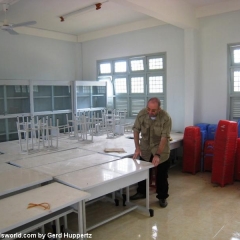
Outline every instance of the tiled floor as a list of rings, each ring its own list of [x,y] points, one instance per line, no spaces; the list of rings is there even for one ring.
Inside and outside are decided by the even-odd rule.
[[[92,239],[101,240],[129,240],[142,239],[146,240],[150,239],[177,240],[207,240],[211,239],[220,240],[235,240],[240,239],[240,182],[236,182],[232,185],[227,185],[224,187],[219,187],[211,183],[211,172],[198,173],[194,175],[187,173],[182,173],[180,163],[177,167],[171,168],[169,174],[170,196],[168,199],[168,206],[164,209],[159,207],[153,188],[151,189],[150,206],[154,211],[154,217],[150,217],[134,211],[90,231],[92,235]],[[70,222],[70,226],[74,227],[74,217]],[[96,212],[102,213],[103,209],[97,209]],[[139,200],[138,203],[144,202],[144,200]]]

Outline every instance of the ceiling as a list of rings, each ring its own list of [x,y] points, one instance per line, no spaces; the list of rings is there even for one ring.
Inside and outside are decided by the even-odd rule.
[[[113,34],[154,26],[167,23],[175,25],[179,27],[194,27],[195,19],[204,16],[221,13],[227,11],[240,10],[240,0],[149,0],[60,0],[0,0],[0,18],[1,26],[6,17],[11,24],[21,23],[28,21],[38,21],[34,26],[16,28],[15,30],[20,33],[36,35],[40,36],[44,34],[54,38],[66,36],[65,37],[79,42]],[[88,7],[93,6],[94,10],[86,12],[82,12],[65,18],[65,21],[61,22],[59,17],[77,10]],[[6,14],[3,10],[3,3],[10,4]],[[95,3],[102,3],[101,9],[95,10]]]

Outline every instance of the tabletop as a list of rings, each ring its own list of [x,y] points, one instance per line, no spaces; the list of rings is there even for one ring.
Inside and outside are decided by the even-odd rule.
[[[121,136],[119,136],[115,138],[106,138],[106,136],[96,136],[93,143],[87,144],[81,143],[83,144],[79,144],[79,148],[84,149],[90,150],[90,149],[99,153],[102,153],[108,155],[116,156],[120,158],[129,157],[127,156],[132,156],[135,150],[134,140],[129,138],[125,135]],[[123,148],[125,152],[120,153],[116,152],[107,152],[109,153],[103,152],[105,151],[103,150],[108,148]]]
[[[84,149],[92,150],[97,152],[119,157],[119,158],[123,158],[130,157],[134,154],[135,149],[134,138],[133,140],[133,135],[132,133],[130,134],[126,134],[122,136],[119,136],[115,138],[111,139],[107,139],[105,135],[103,136],[97,136],[94,138],[94,142],[89,144],[85,144],[83,143],[79,144],[79,148]],[[171,132],[170,136],[171,136],[172,140],[170,142],[170,150],[175,149],[181,146],[182,146],[183,138],[183,134],[181,133]],[[104,150],[106,148],[122,148],[126,151],[123,153],[111,152],[105,153]]]
[[[109,182],[115,179],[119,179],[137,172],[143,171],[153,167],[153,164],[145,161],[138,160],[134,160],[130,158],[122,158],[124,159],[119,159],[112,162],[106,163],[93,167],[88,168],[83,170],[80,170],[65,174],[55,177],[56,180],[81,190],[87,190],[91,188],[103,185],[103,183]]]
[[[0,163],[0,173],[10,170],[18,168],[17,167],[7,163]]]
[[[50,175],[29,169],[25,169],[21,168],[13,167],[13,169],[4,172],[0,172],[0,196],[1,196],[21,190],[30,187],[46,182],[50,181],[53,179]]]
[[[39,218],[67,207],[86,199],[90,197],[90,194],[55,182],[41,187],[37,188],[15,195],[5,198],[0,201],[0,215],[5,216],[0,218],[0,232],[3,233],[25,224],[33,221]],[[29,203],[42,203],[44,202],[49,203],[51,209],[45,210],[40,207],[35,207],[27,209]]]
[[[82,156],[75,158],[67,160],[44,165],[32,168],[31,169],[42,172],[46,173],[52,176],[56,176],[67,173],[76,171],[81,169],[85,169],[92,166],[96,166],[104,163],[113,161],[118,159],[118,157],[105,155],[103,154],[98,153],[94,153],[86,156]]]
[[[88,150],[76,148],[72,149],[70,149],[63,151],[50,153],[46,155],[36,156],[29,157],[25,159],[16,160],[14,161],[10,161],[10,163],[16,166],[22,167],[25,168],[31,168],[53,163],[79,157],[80,156],[85,156],[90,155],[95,153],[95,152]]]

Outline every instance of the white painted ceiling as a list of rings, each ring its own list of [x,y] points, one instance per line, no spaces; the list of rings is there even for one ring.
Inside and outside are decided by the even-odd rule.
[[[127,26],[137,22],[142,24],[147,21],[158,21],[160,25],[161,20],[162,21],[172,24],[177,21],[177,15],[173,22],[168,22],[169,17],[165,17],[161,18],[165,9],[160,9],[163,5],[168,9],[174,6],[175,3],[180,4],[186,9],[190,9],[193,13],[194,16],[199,16],[196,11],[200,10],[200,15],[204,15],[205,9],[211,9],[207,6],[211,6],[215,10],[218,5],[226,9],[226,4],[229,6],[228,11],[235,10],[236,6],[240,8],[240,0],[158,0],[0,0],[0,19],[1,25],[6,17],[11,24],[15,24],[30,21],[37,21],[37,24],[27,28],[32,28],[35,30],[45,30],[57,33],[79,36],[86,34],[110,29],[112,32],[116,28]],[[88,6],[101,2],[102,4],[101,9],[78,14],[66,18],[64,22],[60,22],[60,16]],[[2,9],[3,2],[10,5],[5,17],[5,13]],[[146,3],[150,4],[147,7]],[[207,12],[209,16],[211,13]],[[18,32],[17,28],[14,29]]]

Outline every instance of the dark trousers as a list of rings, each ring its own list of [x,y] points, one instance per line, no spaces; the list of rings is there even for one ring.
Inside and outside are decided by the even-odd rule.
[[[156,188],[157,196],[155,196],[159,199],[164,199],[168,198],[169,194],[168,193],[169,186],[168,181],[168,171],[170,167],[170,161],[168,158],[168,160],[162,163],[157,166],[157,173],[156,180],[157,190]],[[144,180],[138,183],[138,185],[137,192],[139,193],[146,194],[146,180]],[[153,157],[152,155],[150,161],[152,161]],[[140,160],[145,160],[140,157]],[[151,168],[149,174],[151,174],[151,170],[152,170]]]

